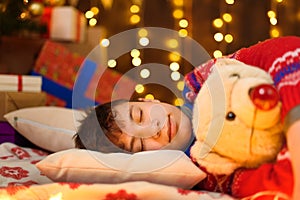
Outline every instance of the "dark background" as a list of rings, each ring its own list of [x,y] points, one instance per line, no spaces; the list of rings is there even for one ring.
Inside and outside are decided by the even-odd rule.
[[[267,0],[240,0],[231,5],[226,4],[224,0],[184,0],[184,4],[182,8],[184,11],[184,18],[188,19],[189,23],[188,29],[190,38],[191,37],[204,47],[211,57],[213,57],[213,51],[220,48],[225,56],[243,47],[247,47],[265,39],[271,38],[270,33],[271,26],[267,12],[271,9],[276,11],[278,22],[276,26],[280,31],[280,36],[289,35],[300,35],[300,0],[283,0],[280,4],[275,1]],[[114,0],[111,9],[104,9],[100,1],[96,2],[92,1],[79,1],[78,8],[84,12],[94,5],[96,5],[100,8],[100,12],[98,16],[98,24],[106,28],[107,34],[107,38],[128,29],[146,26],[162,27],[175,30],[179,30],[176,19],[171,16],[174,9],[174,5],[171,0],[146,0],[142,1],[141,12],[139,13],[142,19],[139,24],[133,25],[128,23],[130,15],[129,9],[134,1],[124,0]],[[220,30],[224,33],[229,33],[233,35],[234,39],[232,43],[228,44],[224,42],[216,42],[212,36],[219,30],[212,26],[212,21],[220,16],[224,12],[231,13],[233,20]],[[151,50],[143,50],[142,63],[155,62],[167,65],[171,62],[168,59],[168,52],[153,49]],[[140,95],[134,94],[135,97],[141,96],[147,93],[153,93],[156,98],[173,103],[175,96],[168,89],[158,85],[151,85],[151,87],[146,87],[146,91]],[[132,68],[131,63],[131,57],[127,54],[118,59],[118,66],[114,69],[123,73]],[[180,73],[185,74],[194,68],[182,58],[179,64],[181,64]]]
[[[187,28],[190,37],[202,45],[212,58],[215,49],[220,49],[224,55],[230,54],[243,47],[247,47],[269,38],[271,38],[270,31],[271,27],[276,27],[280,32],[280,36],[292,35],[296,35],[300,36],[300,0],[283,0],[279,3],[275,0],[236,0],[234,4],[230,5],[225,3],[225,0],[183,0],[182,10],[184,11],[184,18],[190,22]],[[108,0],[79,0],[75,7],[84,13],[94,6],[98,7],[100,11],[95,17],[98,21],[96,26],[100,27],[104,30],[106,39],[117,34],[130,29],[142,27],[161,27],[179,31],[178,20],[173,18],[172,13],[175,7],[173,0],[109,0],[113,3],[110,8],[105,8],[103,2]],[[18,60],[12,58],[20,48],[24,48],[27,53],[36,48],[42,46],[42,41],[27,39],[25,45],[18,44],[12,46],[12,42],[5,43],[3,38],[0,47],[0,62],[14,62],[14,65],[19,65]],[[142,97],[151,92],[156,98],[170,103],[174,103],[175,95],[170,89],[158,84],[151,84],[146,86],[146,90],[141,94],[133,94],[133,98]],[[151,63],[158,63],[167,66],[172,62],[168,59],[169,52],[157,49],[142,49],[141,53],[142,64]],[[118,66],[112,69],[121,73],[125,73],[134,67],[131,63],[131,55],[128,53],[120,56],[117,60]],[[233,18],[232,22],[226,24],[223,28],[219,29],[212,26],[213,20],[219,17],[225,12],[230,13]],[[142,20],[137,24],[130,24],[129,19],[131,15],[129,7],[135,3],[139,3],[142,10],[138,13]],[[224,41],[216,42],[213,36],[218,31],[232,34],[234,39],[232,43],[228,44]],[[192,70],[193,66],[188,62],[182,58],[179,62],[181,66],[179,72],[183,75]],[[276,26],[271,26],[267,12],[272,9],[276,11],[278,22]],[[88,50],[83,42],[76,50]],[[11,69],[7,69],[2,65],[0,71],[1,73]],[[27,55],[20,53],[18,57],[26,57]],[[70,1],[66,0],[66,5],[70,5]],[[11,52],[12,55],[6,56],[7,52]],[[68,47],[69,43],[62,43]],[[126,40],[124,44],[120,43],[119,45],[126,45]],[[18,46],[17,50],[12,47]],[[15,71],[10,72],[15,73]]]

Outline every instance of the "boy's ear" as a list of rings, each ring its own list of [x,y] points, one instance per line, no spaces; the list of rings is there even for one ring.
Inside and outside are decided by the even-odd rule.
[[[142,98],[138,98],[138,101],[147,102],[154,102],[159,103],[160,101],[161,100],[155,99],[148,99]]]

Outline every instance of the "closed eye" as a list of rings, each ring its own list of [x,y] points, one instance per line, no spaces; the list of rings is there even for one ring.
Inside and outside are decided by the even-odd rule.
[[[140,116],[139,114],[140,122],[144,121],[143,120],[143,112],[141,108],[140,110]]]
[[[141,123],[143,119],[143,112],[141,108],[135,106],[131,106],[129,111],[129,115],[130,119],[137,123]]]

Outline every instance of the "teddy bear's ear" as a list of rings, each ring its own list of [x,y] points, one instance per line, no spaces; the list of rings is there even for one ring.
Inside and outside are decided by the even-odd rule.
[[[235,59],[223,58],[219,58],[221,59],[217,59],[216,64],[215,62],[216,66],[232,65],[240,65],[245,64]]]
[[[221,70],[220,73],[221,73],[223,77],[232,77],[230,76],[235,75],[241,78],[250,77],[254,77],[264,79],[268,81],[266,82],[273,83],[271,76],[265,71],[257,67],[249,65],[237,60],[228,58],[221,58],[216,61],[215,66],[213,70]]]

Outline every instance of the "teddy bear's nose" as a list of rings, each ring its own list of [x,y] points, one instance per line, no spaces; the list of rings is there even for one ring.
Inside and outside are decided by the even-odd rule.
[[[257,108],[263,110],[270,110],[275,107],[278,103],[279,99],[279,95],[276,89],[273,85],[267,84],[261,84],[249,90],[249,94],[252,101]]]

